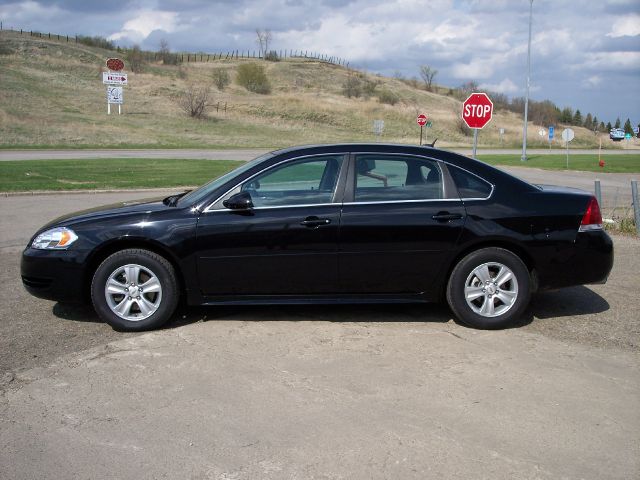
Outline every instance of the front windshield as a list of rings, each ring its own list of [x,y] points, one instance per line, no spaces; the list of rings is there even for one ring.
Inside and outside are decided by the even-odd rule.
[[[256,165],[265,160],[272,157],[274,153],[267,153],[256,158],[233,170],[188,193],[178,200],[179,205],[188,205],[186,204],[198,205],[209,196],[209,194],[233,178],[247,171]]]

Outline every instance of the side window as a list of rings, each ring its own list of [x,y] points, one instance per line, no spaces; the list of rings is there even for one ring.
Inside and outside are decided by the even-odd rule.
[[[491,184],[474,175],[456,167],[450,166],[448,168],[451,175],[458,190],[460,198],[478,198],[482,199],[487,198],[491,194],[492,188]]]
[[[427,200],[443,198],[443,182],[440,168],[435,161],[413,157],[366,155],[356,157],[356,173],[355,202],[378,201]]]
[[[242,190],[250,193],[255,207],[274,206],[293,206],[297,205],[331,203],[337,183],[343,156],[324,156],[292,161],[269,170],[253,178],[242,185]]]

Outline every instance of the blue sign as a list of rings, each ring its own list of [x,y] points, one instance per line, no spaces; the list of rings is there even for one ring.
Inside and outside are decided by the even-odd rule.
[[[549,140],[553,139],[554,137],[554,126],[549,126],[548,129],[548,134]]]
[[[631,138],[633,136],[629,133],[626,133],[625,135],[625,139],[627,139],[627,140]]]

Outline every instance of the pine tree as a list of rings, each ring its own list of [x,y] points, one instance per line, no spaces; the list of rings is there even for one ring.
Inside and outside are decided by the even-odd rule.
[[[584,127],[590,130],[593,128],[593,119],[591,113],[588,113],[584,121]]]
[[[599,131],[602,132],[609,131],[605,128],[607,128],[604,123],[603,121],[600,122]],[[610,127],[610,124],[609,125]],[[610,131],[610,128],[609,129]]]
[[[573,120],[573,125],[581,126],[583,123],[582,115],[579,109],[577,109],[574,115]]]
[[[624,124],[624,130],[626,135],[628,133],[632,135],[634,134],[632,125],[631,124],[629,117]]]
[[[620,128],[621,124],[621,121],[619,117],[616,120],[615,125],[614,123],[614,128]]]
[[[564,108],[563,108],[560,114],[560,122],[566,124],[571,124],[571,123],[573,119],[573,112],[571,108],[570,107],[566,107]]]
[[[613,127],[612,128],[611,122],[607,122],[606,127],[607,132],[610,132],[611,131]]]
[[[594,130],[598,129],[599,123],[597,116],[594,115],[593,118],[593,126],[592,130]]]

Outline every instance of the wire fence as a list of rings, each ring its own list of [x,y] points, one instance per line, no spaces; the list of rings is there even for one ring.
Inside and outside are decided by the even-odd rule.
[[[163,60],[169,56],[177,63],[212,62],[222,60],[245,59],[267,60],[306,59],[318,61],[341,66],[349,68],[349,62],[343,58],[310,50],[292,49],[282,49],[265,51],[246,49],[226,50],[212,53],[200,52],[178,52],[168,53],[153,51],[141,51],[142,59],[149,62]],[[132,49],[115,46],[105,39],[103,45],[95,44],[96,37],[87,37],[79,35],[62,35],[48,32],[44,33],[39,31],[18,29],[11,28],[5,29],[0,21],[0,31],[7,31],[38,38],[43,38],[70,43],[78,43],[105,48],[122,53],[130,52]]]

